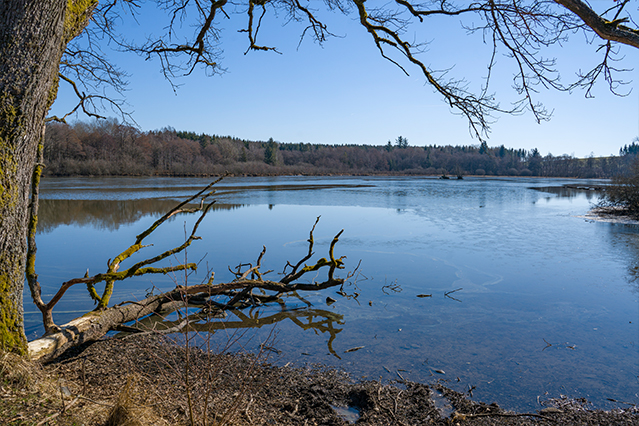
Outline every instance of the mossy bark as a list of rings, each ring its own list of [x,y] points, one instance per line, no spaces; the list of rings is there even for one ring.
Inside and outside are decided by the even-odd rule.
[[[23,295],[29,214],[29,197],[32,178],[47,112],[55,98],[60,59],[67,42],[81,32],[97,2],[84,0],[2,0],[0,4],[0,349],[26,354],[26,340],[23,328]],[[81,17],[79,24],[77,19],[69,19],[68,10]]]

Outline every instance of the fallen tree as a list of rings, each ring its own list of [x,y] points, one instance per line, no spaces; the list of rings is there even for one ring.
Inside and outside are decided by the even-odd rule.
[[[127,301],[108,307],[115,283],[135,276],[197,269],[197,264],[191,263],[165,267],[151,266],[186,249],[193,241],[201,238],[195,235],[198,227],[215,201],[205,204],[206,200],[213,194],[211,188],[219,179],[184,201],[153,223],[149,228],[139,235],[131,246],[107,263],[107,272],[95,275],[72,279],[64,283],[48,304],[43,302],[39,283],[33,268],[27,275],[34,303],[41,310],[46,334],[40,338],[29,342],[28,349],[31,359],[45,362],[53,359],[72,346],[99,339],[111,330],[117,329],[124,324],[161,312],[169,312],[183,306],[188,306],[195,302],[208,314],[233,309],[241,309],[279,300],[279,295],[301,291],[316,291],[345,284],[345,278],[337,278],[333,275],[337,269],[344,269],[344,256],[335,258],[334,249],[343,230],[333,238],[328,251],[328,258],[320,258],[315,263],[307,264],[314,254],[314,230],[320,218],[318,217],[311,229],[308,241],[308,252],[295,265],[287,261],[279,281],[263,279],[270,271],[262,272],[262,261],[266,253],[266,247],[261,251],[255,263],[244,263],[229,271],[235,275],[235,279],[230,282],[214,284],[214,273],[210,273],[208,281],[198,285],[178,285],[173,290],[138,301]],[[179,213],[190,213],[201,212],[185,242],[156,256],[143,260],[120,272],[120,264],[144,247],[143,240],[171,217]],[[90,297],[98,304],[94,310],[59,327],[53,322],[52,309],[69,288],[77,284],[86,284]],[[299,282],[305,275],[321,269],[327,269],[326,281],[321,282]],[[35,265],[35,241],[30,239],[29,264]],[[200,197],[200,206],[193,209],[186,208],[187,204]],[[105,283],[102,295],[98,295],[95,285],[101,282]],[[144,331],[129,326],[130,331]],[[219,302],[219,296],[223,296],[224,303]],[[179,331],[180,327],[176,327],[173,331]]]

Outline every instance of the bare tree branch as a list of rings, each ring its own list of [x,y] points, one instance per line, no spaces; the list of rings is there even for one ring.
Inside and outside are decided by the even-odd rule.
[[[639,30],[630,28],[622,24],[629,22],[630,18],[628,17],[619,18],[619,14],[628,2],[620,0],[618,7],[619,12],[613,20],[609,21],[605,19],[594,11],[591,7],[581,0],[554,0],[559,4],[569,10],[576,15],[602,39],[616,42],[639,48]]]
[[[34,176],[35,188],[32,192],[32,210],[29,242],[27,276],[34,302],[42,313],[44,326],[47,333],[51,333],[59,330],[52,318],[52,310],[68,289],[77,284],[86,284],[90,297],[97,303],[96,312],[107,308],[116,281],[122,281],[134,276],[153,274],[166,274],[179,271],[196,270],[198,266],[194,263],[186,263],[175,266],[159,267],[150,266],[187,249],[194,240],[200,239],[195,233],[214,202],[205,204],[206,200],[213,194],[212,187],[224,177],[219,178],[197,193],[183,201],[157,220],[148,228],[136,237],[135,243],[107,263],[107,271],[90,277],[88,271],[85,277],[72,279],[63,283],[48,303],[43,302],[41,294],[41,288],[35,273],[35,257],[36,253],[35,238],[35,227],[37,223],[37,218],[33,212],[37,211],[38,195],[37,183],[41,169],[37,166]],[[145,239],[172,216],[182,213],[201,213],[193,226],[190,234],[182,245],[166,250],[158,255],[140,261],[123,271],[119,271],[121,263],[146,246],[142,244]],[[95,285],[105,281],[105,287],[101,296],[97,293]],[[200,198],[200,205],[195,208],[185,208],[189,203]]]
[[[262,261],[266,252],[265,248],[261,251],[255,266],[248,264],[240,265],[234,273],[237,278],[230,282],[212,285],[212,276],[206,284],[194,285],[177,285],[175,289],[157,296],[152,296],[140,301],[124,302],[110,308],[105,305],[97,308],[92,312],[61,327],[56,326],[51,319],[47,325],[47,335],[43,338],[29,343],[30,354],[37,359],[50,359],[65,349],[80,342],[98,339],[112,329],[117,329],[124,323],[138,319],[149,314],[176,308],[194,301],[196,297],[204,306],[203,310],[209,319],[212,310],[234,310],[238,316],[243,316],[236,310],[269,302],[284,303],[279,296],[285,293],[295,294],[296,291],[316,291],[345,284],[345,278],[334,278],[334,270],[344,268],[343,257],[335,258],[334,250],[343,229],[332,240],[329,247],[329,260],[322,258],[315,263],[299,269],[302,263],[310,259],[308,255],[304,256],[293,270],[279,281],[265,280],[262,276],[271,271],[261,272]],[[65,282],[57,293],[48,304],[38,303],[39,308],[50,317],[52,308],[72,285],[83,283],[89,285],[104,281],[108,284],[135,275],[144,275],[150,273],[164,273],[197,268],[196,264],[184,264],[172,267],[160,268],[149,267],[143,268],[138,266],[151,260],[141,262],[122,272],[117,272],[117,265],[139,249],[143,238],[152,232],[171,215],[183,210],[179,206],[169,212],[137,238],[136,243],[108,264],[108,272],[89,277],[78,278]],[[339,330],[334,330],[332,320],[326,324],[322,321],[316,325],[312,318],[316,315],[312,311],[306,314],[309,321],[307,325],[293,318],[300,327],[325,327],[330,334],[329,349],[335,355],[331,345]],[[305,274],[325,268],[328,267],[327,278],[322,282],[298,282]],[[308,253],[312,253],[313,241],[313,234],[318,218],[310,233]],[[228,302],[222,303],[213,300],[214,295],[228,297]],[[100,305],[111,295],[107,288],[100,298]],[[255,288],[275,293],[256,295],[252,293]],[[191,236],[206,213],[205,208],[193,229]],[[197,194],[202,196],[209,187]],[[349,274],[347,280],[353,275]]]
[[[272,51],[279,53],[275,47],[269,47],[258,45],[256,44],[256,40],[261,24],[263,18],[266,13],[266,1],[259,1],[257,4],[254,0],[249,0],[248,11],[247,9],[248,21],[247,28],[239,31],[242,32],[247,32],[249,40],[249,45],[245,53],[246,55],[250,50]],[[254,30],[254,10],[256,4],[263,10],[258,20],[257,25]]]
[[[366,0],[324,0],[325,10],[347,14],[354,12],[359,23],[370,35],[381,56],[394,64],[407,75],[413,68],[418,70],[429,84],[454,111],[467,118],[471,133],[483,140],[497,116],[501,114],[518,114],[530,109],[537,121],[547,120],[551,114],[537,99],[539,89],[568,91],[582,88],[589,98],[597,81],[604,80],[612,92],[619,95],[627,94],[618,90],[624,83],[623,75],[629,70],[614,64],[620,58],[619,46],[639,47],[639,32],[628,0],[618,0],[604,10],[597,11],[582,0],[482,0],[459,4],[449,0],[395,0],[379,6],[369,6]],[[233,22],[235,15],[247,19],[239,31],[248,34],[248,44],[245,53],[257,50],[279,52],[276,47],[258,43],[261,28],[273,17],[284,16],[285,23],[301,23],[300,44],[308,33],[319,44],[334,35],[309,2],[302,0],[251,0],[232,2],[225,0],[161,0],[153,4],[164,12],[167,22],[162,35],[149,37],[142,43],[116,31],[124,16],[135,18],[145,10],[142,3],[135,0],[111,0],[97,7],[91,17],[94,23],[82,31],[85,42],[68,49],[60,69],[67,79],[77,82],[92,81],[95,86],[109,85],[115,88],[122,87],[124,76],[107,62],[99,49],[99,40],[106,41],[121,50],[137,53],[146,59],[158,59],[164,76],[176,90],[176,78],[192,74],[200,66],[208,75],[225,71],[219,66],[221,20]],[[425,41],[411,41],[406,36],[441,28],[444,19],[472,33],[480,33],[492,49],[487,59],[487,75],[479,90],[472,91],[465,75],[452,77],[450,66],[444,71],[438,71],[432,65],[437,59],[427,55]],[[600,62],[589,71],[578,72],[576,81],[561,82],[556,59],[543,54],[549,47],[562,44],[578,31],[582,31],[603,40]],[[498,55],[504,54],[515,67],[514,88],[519,98],[504,107],[490,90],[491,78]],[[73,111],[83,111],[89,115],[100,116],[97,108],[87,108],[87,104],[97,101],[109,103],[110,97],[74,88],[80,101]]]

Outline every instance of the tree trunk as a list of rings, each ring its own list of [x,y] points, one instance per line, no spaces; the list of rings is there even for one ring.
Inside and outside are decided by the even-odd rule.
[[[116,327],[128,322],[141,319],[148,315],[171,306],[175,308],[196,294],[205,300],[215,295],[226,295],[231,299],[225,304],[208,301],[216,310],[235,309],[240,304],[256,306],[255,300],[276,299],[280,294],[298,291],[316,291],[344,284],[344,279],[332,277],[334,269],[341,268],[343,258],[335,259],[332,250],[341,232],[334,238],[330,251],[331,262],[321,258],[315,265],[307,266],[298,271],[297,267],[279,282],[242,278],[232,282],[213,285],[205,284],[185,287],[177,286],[174,290],[134,302],[128,302],[98,311],[94,311],[61,326],[59,331],[29,342],[28,351],[31,359],[43,362],[48,362],[60,355],[69,348],[83,343],[97,340]],[[328,280],[318,283],[305,283],[293,282],[308,272],[316,271],[325,266],[330,267]],[[253,289],[261,289],[275,292],[275,296],[253,295]],[[253,271],[259,275],[259,265],[244,272],[244,276]],[[312,233],[309,243],[312,252]],[[310,255],[303,260],[308,260]]]
[[[84,343],[97,340],[103,336],[116,325],[122,324],[145,316],[157,310],[163,302],[169,301],[171,296],[180,301],[180,293],[175,291],[170,293],[151,297],[141,301],[123,306],[117,306],[98,312],[91,312],[62,326],[60,331],[29,342],[28,351],[31,359],[43,362],[50,361],[61,354],[70,347]]]
[[[0,349],[26,354],[26,340],[23,328],[23,296],[30,187],[38,146],[43,136],[45,115],[56,96],[59,64],[64,46],[64,18],[67,0],[1,0],[0,5]]]

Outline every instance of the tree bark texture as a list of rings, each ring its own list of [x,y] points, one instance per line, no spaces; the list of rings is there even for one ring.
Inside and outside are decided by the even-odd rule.
[[[22,353],[26,353],[26,340],[23,328],[23,295],[27,241],[28,209],[31,179],[36,161],[37,149],[43,135],[45,116],[56,95],[59,63],[64,47],[64,18],[67,0],[1,0],[0,5],[0,349]]]
[[[617,21],[609,22],[597,13],[586,3],[580,0],[555,0],[555,2],[563,6],[576,15],[602,39],[613,41],[634,47],[639,49],[639,32],[635,29],[631,29],[619,23],[628,22],[624,19]]]
[[[114,326],[140,318],[152,313],[160,307],[162,303],[168,301],[166,293],[162,295],[153,296],[144,300],[124,306],[117,306],[98,312],[91,312],[62,326],[60,331],[29,342],[28,351],[31,359],[43,362],[49,361],[63,353],[66,349],[83,343],[97,340],[103,336]],[[172,296],[179,300],[180,292],[172,292],[167,296]]]

